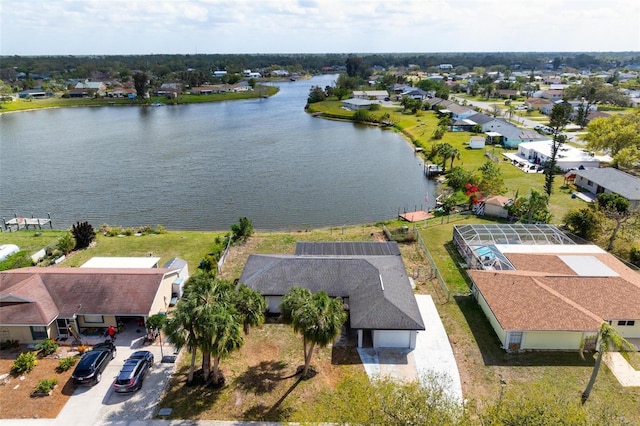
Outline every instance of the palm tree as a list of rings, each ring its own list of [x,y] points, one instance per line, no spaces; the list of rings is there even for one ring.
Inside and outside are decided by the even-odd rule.
[[[242,328],[237,311],[231,306],[220,303],[215,305],[215,312],[210,318],[210,327],[207,327],[209,332],[208,339],[204,341],[201,348],[203,353],[203,371],[207,379],[209,375],[209,368],[205,369],[205,357],[207,360],[207,367],[210,366],[210,358],[213,357],[213,365],[210,371],[214,385],[220,383],[221,379],[219,364],[222,358],[226,357],[233,352],[241,348],[244,342],[242,335]]]
[[[443,171],[445,170],[447,161],[452,155],[454,149],[453,146],[448,143],[441,143],[437,145],[436,146],[436,150],[437,154],[442,160],[442,167]]]
[[[164,328],[169,340],[179,348],[186,345],[192,356],[188,382],[193,381],[193,374],[195,367],[196,352],[198,348],[202,353],[202,368],[205,381],[209,379],[211,372],[216,383],[220,382],[219,365],[221,358],[240,348],[243,343],[241,328],[242,320],[234,305],[234,285],[228,281],[216,279],[208,273],[201,273],[191,277],[185,287],[183,298],[178,302],[174,316],[170,319]],[[213,371],[211,371],[211,360],[212,356],[214,360]]]
[[[450,154],[451,164],[450,163],[450,168],[453,168],[454,159],[456,159],[460,160],[461,156],[459,149],[452,147],[449,154]]]
[[[339,298],[331,299],[325,292],[321,291],[312,295],[309,290],[299,287],[293,287],[283,298],[281,305],[284,319],[292,324],[295,331],[302,334],[305,362],[301,377],[305,378],[309,377],[309,368],[315,346],[325,347],[335,339],[341,332],[342,326],[347,319],[347,315],[343,307],[343,301]]]
[[[188,374],[187,383],[192,383],[195,369],[195,364],[198,345],[195,324],[196,319],[192,314],[195,308],[193,304],[194,298],[186,298],[186,291],[182,298],[178,301],[176,308],[172,315],[164,325],[164,330],[169,342],[175,346],[178,351],[185,346],[191,355],[190,369]],[[195,277],[191,277],[185,286],[185,291],[189,286],[189,282]]]
[[[235,294],[235,307],[242,319],[244,334],[249,334],[250,327],[255,326],[259,326],[263,323],[265,318],[266,304],[265,298],[258,292],[250,288],[243,284],[240,284]]]
[[[597,335],[597,346],[599,346],[598,354],[595,363],[590,379],[582,395],[581,401],[583,405],[588,399],[591,391],[595,383],[596,378],[599,371],[602,359],[604,353],[612,351],[635,351],[636,349],[634,345],[619,335],[615,329],[608,322],[603,322],[601,325]],[[585,344],[588,339],[583,339],[579,349],[580,356],[584,359],[583,349]]]

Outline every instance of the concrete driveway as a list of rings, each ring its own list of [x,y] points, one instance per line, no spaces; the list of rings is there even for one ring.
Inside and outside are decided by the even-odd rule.
[[[117,336],[116,344],[117,348],[117,357],[112,360],[103,373],[101,382],[92,387],[77,387],[53,423],[57,425],[93,425],[105,422],[128,421],[138,421],[151,419],[155,411],[156,405],[176,364],[162,362],[161,348],[158,341],[153,345],[142,345],[145,331],[133,328]],[[141,390],[130,394],[116,394],[112,389],[112,383],[119,372],[125,359],[135,350],[148,350],[154,354],[155,360],[153,368],[148,371]],[[166,356],[174,356],[174,348],[166,343],[162,348],[162,353]]]
[[[410,350],[387,348],[359,348],[358,351],[365,370],[370,377],[389,377],[399,380],[427,380],[436,379],[454,401],[462,402],[462,387],[459,373],[451,345],[434,303],[430,295],[415,295],[426,330],[418,332],[415,349]]]

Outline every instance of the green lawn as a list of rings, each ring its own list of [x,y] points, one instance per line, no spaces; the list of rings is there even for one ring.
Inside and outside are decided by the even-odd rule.
[[[451,217],[449,223],[445,219],[438,223],[434,220],[427,226],[419,225],[419,231],[449,288],[456,295],[450,303],[439,303],[437,307],[455,353],[463,384],[463,392],[466,398],[479,402],[496,400],[504,390],[517,395],[525,393],[532,389],[546,390],[569,400],[578,401],[589,379],[595,360],[591,358],[582,361],[576,352],[531,352],[520,354],[509,354],[499,348],[499,342],[485,315],[469,292],[466,273],[459,265],[462,260],[452,243],[453,225],[467,223],[497,223],[476,217],[456,215]],[[640,424],[640,411],[636,409],[640,398],[640,388],[623,388],[607,367],[603,365],[590,399],[585,408],[590,417],[596,416],[599,410],[607,409],[620,414],[624,413],[630,424]],[[632,354],[631,359],[637,365],[637,354]],[[501,386],[501,379],[507,384]],[[595,419],[593,424],[600,424]]]
[[[97,256],[149,256],[160,257],[160,265],[174,257],[179,257],[188,262],[191,271],[195,270],[201,260],[208,252],[213,245],[216,236],[221,236],[225,233],[189,231],[181,231],[139,236],[108,237],[98,234],[96,244],[88,249],[72,253],[60,266],[78,267],[91,258]],[[65,231],[52,230],[34,231],[22,231],[0,233],[0,244],[14,244],[31,255],[48,246],[55,247],[56,242]]]
[[[546,389],[569,399],[578,399],[589,378],[594,363],[593,359],[581,360],[576,353],[546,352],[542,353],[508,354],[500,349],[493,330],[475,301],[469,296],[465,276],[458,265],[457,254],[451,244],[453,224],[484,223],[485,219],[464,215],[454,215],[423,222],[417,227],[454,295],[450,303],[445,303],[435,286],[433,296],[453,348],[463,381],[463,390],[472,407],[497,400],[502,390],[518,394],[533,388]],[[255,419],[265,417],[282,420],[297,412],[299,404],[304,404],[313,413],[320,403],[314,396],[319,392],[330,391],[347,377],[340,372],[348,365],[333,365],[330,353],[322,350],[314,364],[321,363],[323,374],[306,384],[299,386],[279,406],[287,411],[269,410],[295,382],[282,380],[273,393],[260,394],[255,389],[267,385],[273,373],[283,377],[300,362],[301,348],[295,344],[285,351],[261,343],[262,333],[256,329],[250,340],[255,342],[223,363],[223,368],[232,385],[223,392],[207,391],[201,394],[183,386],[185,370],[182,364],[164,402],[176,408],[178,413],[189,412],[189,401],[193,402],[195,411],[191,411],[190,418],[240,418]],[[209,250],[219,232],[170,232],[164,234],[123,237],[98,236],[95,246],[72,255],[60,266],[78,266],[94,256],[158,256],[162,263],[175,256],[187,260],[192,274],[200,260]],[[249,253],[292,253],[296,241],[369,241],[381,235],[380,225],[365,225],[294,232],[256,233],[247,243],[234,247],[225,267],[224,278],[237,279]],[[606,409],[618,413],[624,413],[632,424],[640,424],[640,413],[637,409],[640,398],[640,388],[622,388],[607,368],[603,365],[590,400],[584,409],[592,415]],[[64,231],[21,231],[0,233],[0,244],[14,243],[31,253],[55,242]],[[247,356],[260,381],[232,393],[249,370],[238,361]],[[262,369],[262,361],[267,367],[285,362],[285,368],[276,372]],[[401,223],[394,221],[388,226],[396,226]],[[503,387],[500,383],[501,378],[507,383]],[[330,381],[324,374],[330,372]]]

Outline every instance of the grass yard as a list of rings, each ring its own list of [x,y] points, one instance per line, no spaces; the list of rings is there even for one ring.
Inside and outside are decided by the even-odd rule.
[[[505,389],[521,394],[535,385],[543,389],[552,389],[562,395],[578,400],[588,381],[594,364],[594,359],[582,360],[576,352],[534,352],[519,354],[510,354],[500,349],[498,340],[486,317],[469,292],[466,275],[458,263],[462,261],[452,243],[452,232],[454,224],[471,223],[493,223],[477,217],[469,216],[464,219],[420,228],[420,233],[450,289],[457,295],[451,303],[441,303],[437,307],[452,345],[462,380],[463,393],[466,398],[480,404],[497,400],[503,390],[501,379],[506,382]],[[625,413],[632,424],[640,424],[640,411],[636,409],[640,398],[640,388],[623,388],[607,367],[603,365],[587,407],[594,412],[608,407],[618,413]],[[636,353],[630,355],[633,362],[639,362]]]
[[[518,394],[535,387],[548,389],[570,398],[578,398],[588,380],[594,363],[592,359],[583,360],[575,353],[544,352],[540,353],[508,354],[499,348],[498,340],[484,315],[469,293],[465,276],[458,266],[457,254],[451,244],[453,224],[488,222],[481,218],[465,215],[453,215],[420,223],[417,227],[454,295],[450,303],[446,303],[443,293],[431,277],[430,268],[417,244],[400,244],[407,271],[417,282],[416,292],[432,294],[453,348],[461,376],[464,395],[476,407],[481,407],[498,399],[503,389],[500,380],[505,380],[504,390]],[[324,406],[326,392],[331,392],[344,380],[365,374],[356,353],[351,349],[323,349],[316,354],[312,363],[319,371],[315,378],[298,383],[292,375],[302,362],[302,344],[288,326],[272,323],[251,331],[242,350],[221,363],[226,379],[226,387],[220,390],[185,386],[189,357],[181,356],[177,375],[173,378],[163,400],[158,406],[174,408],[172,418],[200,419],[321,421],[316,413],[331,410]],[[71,256],[60,266],[78,266],[93,256],[147,256],[151,253],[161,258],[161,263],[175,256],[188,260],[192,272],[220,232],[170,232],[165,234],[134,237],[98,237],[95,246]],[[384,237],[379,223],[365,225],[294,232],[270,233],[257,233],[244,244],[233,246],[221,277],[232,280],[239,276],[248,256],[253,253],[293,253],[296,241],[378,241]],[[640,424],[640,388],[622,388],[604,365],[586,409],[593,413],[608,409],[625,414],[632,424]],[[13,243],[33,252],[56,241],[62,231],[42,231],[38,237],[31,230],[11,233],[0,233],[0,244]],[[26,407],[24,414],[6,414],[6,416],[46,416],[43,411],[33,409],[33,403],[26,393],[20,398],[14,397],[15,406]],[[49,375],[53,368],[42,363],[31,373]],[[0,401],[7,401],[2,393],[12,388],[0,386]],[[386,224],[390,229],[406,223],[395,221]],[[61,396],[66,394],[64,379],[60,379]],[[2,362],[0,368],[6,371],[9,362]]]
[[[317,398],[324,392],[330,392],[343,380],[353,374],[366,374],[354,348],[341,347],[320,349],[313,354],[312,365],[318,371],[314,378],[300,381],[296,373],[297,367],[303,363],[302,340],[294,334],[290,326],[272,322],[254,330],[246,337],[244,346],[230,357],[222,361],[221,365],[226,381],[225,386],[220,389],[205,388],[201,386],[190,387],[186,385],[190,356],[182,356],[176,374],[171,380],[164,398],[158,407],[171,407],[173,411],[169,419],[209,419],[224,420],[289,421],[293,416],[300,417],[298,410],[315,404]],[[201,361],[199,356],[195,368],[200,366]],[[323,421],[319,418],[307,421]]]

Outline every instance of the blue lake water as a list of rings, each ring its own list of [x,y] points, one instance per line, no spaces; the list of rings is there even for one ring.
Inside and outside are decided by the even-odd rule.
[[[103,224],[123,226],[162,225],[167,229],[226,230],[242,216],[250,218],[257,230],[292,230],[373,222],[397,217],[398,212],[426,208],[425,195],[433,204],[433,183],[424,178],[422,163],[406,140],[394,132],[373,127],[311,117],[303,111],[310,88],[316,85],[323,87],[335,81],[336,75],[324,75],[294,82],[279,83],[280,93],[268,99],[156,107],[111,107],[52,109],[0,115],[0,216],[10,219],[13,215],[43,217],[51,213],[54,227],[63,229],[78,221],[88,221],[96,228]]]

